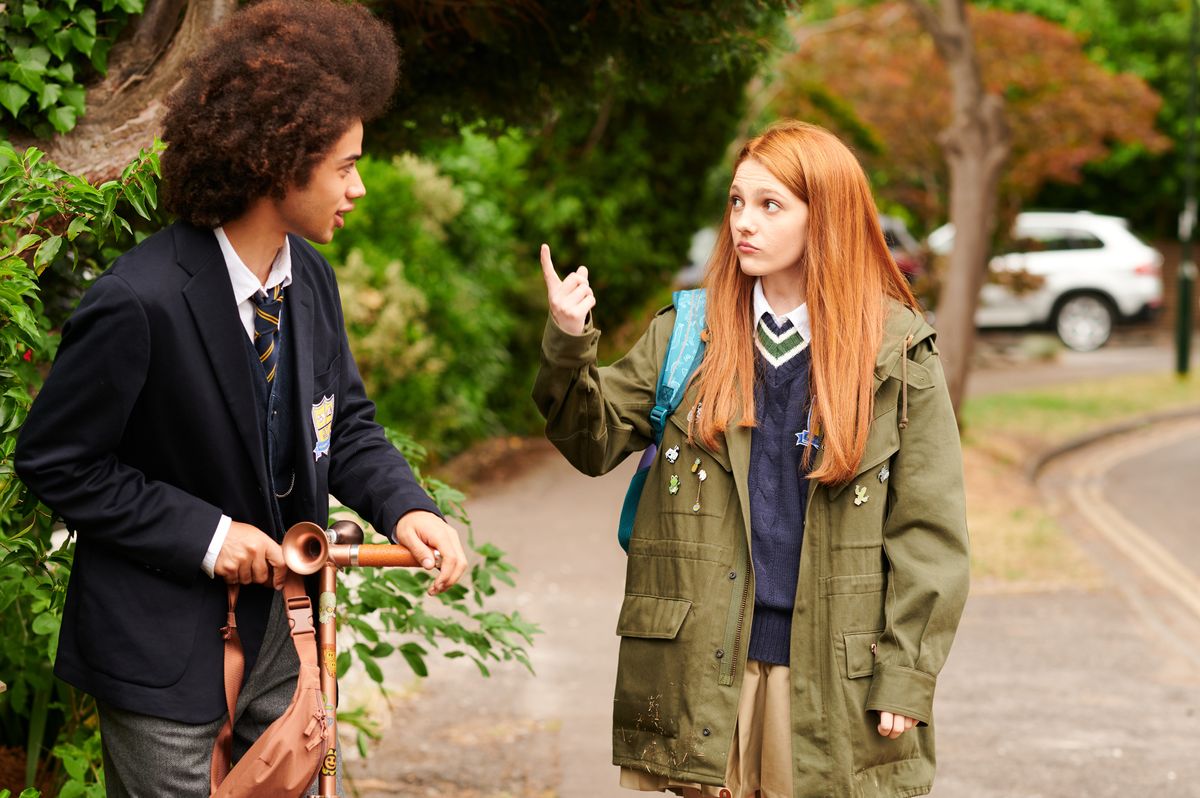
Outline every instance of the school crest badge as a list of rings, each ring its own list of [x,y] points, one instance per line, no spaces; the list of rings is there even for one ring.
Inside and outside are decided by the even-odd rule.
[[[312,405],[311,417],[315,433],[314,461],[318,461],[322,456],[329,455],[330,449],[332,426],[335,404],[335,397],[331,395],[323,397],[321,401]]]

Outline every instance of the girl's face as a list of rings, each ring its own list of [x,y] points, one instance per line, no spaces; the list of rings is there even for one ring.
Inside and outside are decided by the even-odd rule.
[[[747,158],[738,166],[730,190],[730,228],[740,267],[745,274],[756,277],[791,276],[802,282],[802,259],[807,245],[808,205],[793,193],[759,162],[753,158]]]

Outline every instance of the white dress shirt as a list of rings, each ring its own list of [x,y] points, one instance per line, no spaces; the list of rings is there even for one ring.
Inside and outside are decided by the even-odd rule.
[[[758,278],[755,282],[753,293],[753,310],[752,329],[757,327],[759,321],[765,313],[770,313],[777,326],[782,326],[786,320],[790,320],[794,328],[799,331],[805,341],[812,341],[811,328],[807,304],[803,303],[797,307],[781,314],[771,307],[766,298],[762,286],[762,279]]]
[[[292,261],[287,238],[276,255],[265,283],[261,283],[236,252],[223,229],[217,226],[214,231],[228,271],[240,319],[249,338],[253,342],[255,305],[253,299],[278,285],[285,288],[292,283]],[[202,564],[203,571],[210,577],[214,577],[215,564],[233,519],[222,514]]]

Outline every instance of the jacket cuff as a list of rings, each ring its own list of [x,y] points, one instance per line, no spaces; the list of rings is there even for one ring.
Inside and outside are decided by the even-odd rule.
[[[376,529],[380,532],[392,543],[396,543],[395,536],[396,525],[402,516],[414,511],[428,511],[446,520],[444,515],[433,500],[425,491],[418,488],[417,491],[407,492],[388,501],[380,512],[376,522]]]
[[[923,725],[927,725],[932,719],[932,705],[936,682],[936,677],[921,671],[897,665],[876,665],[866,703],[867,710],[886,711],[913,718]]]
[[[556,366],[577,367],[596,361],[600,331],[594,327],[589,313],[584,330],[580,335],[573,335],[561,329],[552,317],[548,317],[542,341],[542,352],[547,362]]]

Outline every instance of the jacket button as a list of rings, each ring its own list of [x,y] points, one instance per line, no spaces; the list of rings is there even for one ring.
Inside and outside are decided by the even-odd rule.
[[[715,653],[715,657],[718,659],[722,659],[725,653],[723,649],[717,649]]]
[[[734,571],[730,571],[728,574],[728,578],[731,580],[736,580],[738,574]]]
[[[710,736],[711,734],[711,730],[706,727],[702,729],[702,735],[706,737]]]

